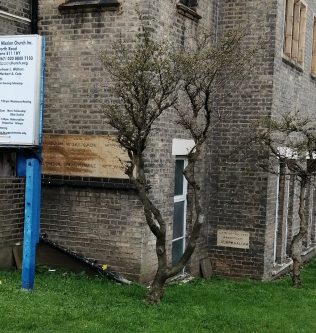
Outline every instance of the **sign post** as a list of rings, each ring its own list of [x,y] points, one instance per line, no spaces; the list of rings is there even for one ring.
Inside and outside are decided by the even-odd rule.
[[[19,149],[17,160],[17,176],[26,176],[25,195],[25,211],[22,268],[22,289],[29,290],[33,289],[34,283],[36,245],[39,239],[41,176],[42,129],[44,73],[45,51],[45,41],[40,35],[27,35],[23,36],[0,36],[0,147]]]
[[[38,194],[40,191],[40,162],[38,158],[28,158],[26,164],[26,178],[25,201],[25,211],[24,230],[23,249],[22,272],[22,289],[28,290],[32,290],[34,285],[35,262],[36,252],[36,245],[38,240],[39,228],[39,205]]]

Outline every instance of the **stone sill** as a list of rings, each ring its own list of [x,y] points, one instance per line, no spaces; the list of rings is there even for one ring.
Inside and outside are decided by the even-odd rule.
[[[297,70],[298,72],[303,73],[303,66],[301,65],[284,55],[282,57],[282,61],[286,64]]]
[[[276,264],[273,269],[272,272],[272,276],[273,278],[277,278],[289,271],[291,268],[292,263],[293,263],[291,258],[287,258],[282,264]]]
[[[312,80],[316,82],[316,73],[311,73],[310,76]]]
[[[119,190],[134,191],[136,190],[133,184],[127,179],[100,178],[92,177],[69,176],[55,175],[42,175],[42,184],[48,186],[56,186],[54,187],[66,186],[84,188],[98,188],[112,190]]]
[[[116,10],[120,7],[120,3],[116,0],[70,0],[65,3],[60,5],[58,8],[61,10],[83,9],[101,8],[105,8],[108,10]]]
[[[272,271],[272,279],[276,279],[280,277],[289,272],[292,268],[292,266],[293,262],[291,258],[287,258],[282,264],[277,264]],[[302,258],[302,262],[304,263],[308,261],[316,255],[316,244],[312,244],[310,248],[302,252],[301,256]]]
[[[186,17],[191,19],[196,22],[197,22],[203,17],[200,15],[194,10],[180,3],[177,3],[177,9],[178,13]]]

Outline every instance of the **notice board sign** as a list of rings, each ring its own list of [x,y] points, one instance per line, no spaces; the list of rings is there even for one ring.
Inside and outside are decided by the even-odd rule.
[[[85,177],[115,178],[124,179],[128,178],[124,172],[125,168],[125,164],[128,160],[128,156],[116,140],[114,136],[100,136],[78,135],[55,135],[45,134],[43,137],[43,156],[42,173],[48,175],[78,176]]]
[[[42,69],[42,37],[37,35],[24,35],[20,36],[0,36],[0,146],[34,146],[39,145],[40,137],[40,101]]]

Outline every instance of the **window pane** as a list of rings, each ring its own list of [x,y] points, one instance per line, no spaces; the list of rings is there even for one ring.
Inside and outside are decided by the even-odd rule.
[[[175,169],[175,180],[174,195],[182,195],[183,193],[183,180],[184,160],[176,160]]]
[[[316,18],[314,18],[313,35],[313,43],[312,60],[312,74],[315,75],[316,75]]]
[[[174,207],[173,226],[173,239],[175,239],[184,236],[184,201],[180,202],[178,202],[174,203]]]
[[[178,261],[183,253],[183,239],[179,239],[179,240],[173,242],[172,245],[172,263],[174,263]]]
[[[180,2],[185,5],[189,7],[193,7],[197,6],[198,2],[197,0],[181,0]]]

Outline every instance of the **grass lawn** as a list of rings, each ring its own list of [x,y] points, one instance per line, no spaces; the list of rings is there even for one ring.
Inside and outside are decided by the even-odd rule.
[[[0,333],[23,332],[53,333],[108,332],[126,333],[128,332],[169,333],[238,332],[279,332],[312,333],[316,331],[316,259],[303,270],[304,288],[296,290],[291,287],[289,276],[275,282],[232,281],[213,278],[208,281],[196,281],[183,285],[174,285],[167,288],[163,303],[158,306],[147,306],[142,300],[146,290],[139,285],[123,286],[97,278],[69,275],[64,276],[60,273],[36,273],[35,288],[33,294],[20,291],[20,275],[16,272],[0,272]]]

